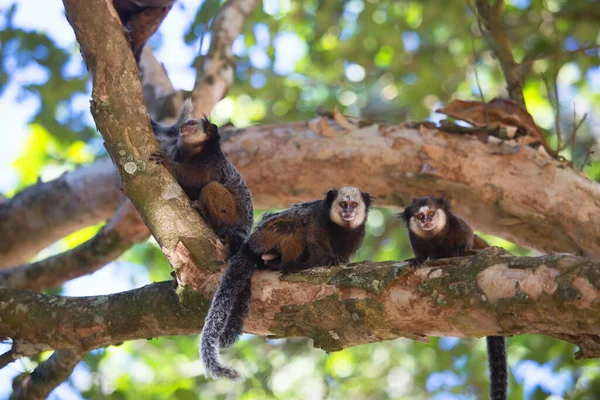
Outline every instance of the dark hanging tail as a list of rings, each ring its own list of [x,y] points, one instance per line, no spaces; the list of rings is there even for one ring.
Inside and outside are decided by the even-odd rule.
[[[508,379],[506,345],[506,341],[505,337],[497,336],[486,336],[489,367],[490,371],[490,400],[507,400]]]
[[[214,378],[224,377],[230,379],[241,379],[240,373],[221,364],[219,350],[222,345],[230,345],[241,332],[243,320],[248,310],[248,304],[250,297],[250,280],[256,265],[241,251],[234,255],[229,261],[228,267],[223,274],[207,315],[202,333],[200,354],[208,375]]]

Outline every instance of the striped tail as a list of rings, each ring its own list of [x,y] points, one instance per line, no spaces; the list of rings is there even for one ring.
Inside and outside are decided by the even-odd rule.
[[[219,353],[221,345],[221,337],[236,337],[242,331],[242,324],[229,324],[230,318],[243,321],[244,316],[232,316],[236,311],[240,311],[239,303],[247,305],[241,309],[246,314],[250,297],[250,282],[255,266],[242,251],[234,255],[229,261],[228,267],[223,274],[207,315],[202,333],[200,354],[208,376],[215,378],[241,379],[241,375],[233,369],[221,364]],[[233,328],[237,332],[230,332]]]
[[[489,367],[490,371],[490,400],[507,400],[508,380],[506,345],[506,338],[499,336],[486,336]]]

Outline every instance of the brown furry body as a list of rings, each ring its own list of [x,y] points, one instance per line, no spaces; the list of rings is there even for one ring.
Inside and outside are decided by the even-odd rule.
[[[489,246],[483,239],[474,234],[472,229],[463,218],[451,212],[449,202],[443,197],[430,197],[416,198],[399,216],[406,221],[409,231],[409,238],[417,263],[421,263],[429,259],[434,259],[465,256],[465,251],[483,249]],[[491,379],[490,400],[506,400],[508,385],[508,373],[505,338],[500,336],[490,336],[486,338]]]
[[[365,234],[365,224],[371,201],[369,195],[355,188],[343,188],[329,191],[325,199],[298,204],[282,212],[265,214],[255,231],[243,246],[241,251],[230,259],[228,266],[222,277],[205,322],[201,343],[201,355],[208,374],[215,377],[239,378],[239,373],[221,364],[219,358],[219,348],[228,346],[235,342],[243,327],[243,321],[248,312],[251,278],[255,268],[271,268],[283,271],[296,271],[322,265],[331,265],[349,262],[361,245]]]
[[[253,223],[253,210],[250,192],[243,178],[232,164],[227,160],[220,147],[220,137],[217,126],[204,119],[199,121],[188,118],[191,114],[191,103],[185,102],[177,122],[171,128],[152,123],[157,138],[164,137],[171,141],[173,159],[161,151],[153,154],[149,159],[165,166],[174,176],[190,199],[190,203],[202,216],[215,233],[229,245],[229,256],[235,254],[249,236]]]

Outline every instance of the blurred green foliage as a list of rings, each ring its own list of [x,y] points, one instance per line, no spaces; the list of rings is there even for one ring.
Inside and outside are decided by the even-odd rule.
[[[236,80],[227,97],[216,106],[212,117],[222,124],[230,120],[237,126],[313,118],[316,107],[340,108],[343,113],[392,122],[440,117],[434,111],[453,98],[490,100],[505,95],[505,84],[499,66],[478,32],[476,19],[464,1],[392,0],[302,1],[268,1],[251,16],[237,45]],[[90,399],[423,399],[479,399],[487,397],[488,379],[484,340],[433,339],[425,345],[404,339],[360,346],[329,355],[314,349],[308,339],[267,340],[246,335],[225,356],[248,377],[241,383],[205,380],[198,356],[198,336],[149,339],[98,350],[86,356],[67,385]],[[90,86],[73,37],[69,45],[59,44],[45,33],[14,24],[18,2],[0,11],[0,96],[12,85],[18,88],[15,103],[32,96],[40,101],[29,123],[29,135],[13,165],[20,179],[7,195],[35,182],[41,175],[45,180],[106,154],[86,110],[79,105],[89,98]],[[588,44],[600,44],[600,2],[596,0],[508,0],[503,19],[518,62],[530,55],[549,55],[535,62],[523,88],[528,109],[555,146],[555,105],[548,95],[541,75],[556,76],[560,97],[560,127],[566,141],[582,114],[589,113],[574,144],[561,153],[580,167],[587,160],[586,174],[600,182],[600,162],[596,155],[586,160],[586,150],[598,142],[600,109],[600,62],[597,49],[562,55]],[[511,399],[594,399],[600,392],[599,361],[573,361],[574,346],[542,335],[509,338]],[[403,259],[412,257],[405,230],[391,210],[375,209],[370,218],[369,233],[356,259]],[[151,282],[169,279],[170,267],[154,242],[135,245],[120,260],[146,266]],[[193,55],[220,3],[216,0],[203,3],[185,0],[185,12],[196,14],[181,40]],[[93,235],[98,226],[75,233],[51,249],[55,252],[72,247]],[[484,238],[520,256],[531,252],[497,238]],[[149,44],[160,49],[166,46],[162,29]],[[21,79],[32,68],[37,79]],[[480,81],[482,95],[475,80],[475,71]]]

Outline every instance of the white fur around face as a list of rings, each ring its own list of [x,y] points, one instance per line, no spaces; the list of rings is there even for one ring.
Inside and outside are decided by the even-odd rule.
[[[185,145],[186,146],[194,146],[199,145],[203,143],[207,140],[208,136],[202,129],[201,123],[197,123],[193,128],[187,128],[190,129],[194,129],[194,131],[185,135],[181,134],[178,137],[178,145],[181,146]]]
[[[355,229],[364,223],[366,216],[366,205],[363,200],[361,192],[358,188],[350,187],[343,187],[338,190],[338,194],[331,207],[330,212],[330,219],[336,224],[351,229]],[[351,220],[345,220],[342,216],[342,207],[338,204],[343,201],[347,201],[345,202],[354,201],[358,203],[358,205],[354,211],[354,218]]]
[[[410,218],[409,225],[411,231],[415,234],[420,237],[429,237],[436,236],[441,233],[444,229],[447,223],[447,216],[445,212],[441,209],[436,209],[434,215],[432,219],[431,228],[425,230],[424,224],[416,218],[416,214],[421,212],[426,213],[431,209],[427,206],[422,206],[419,210],[415,215]]]

